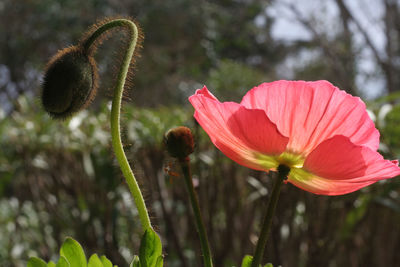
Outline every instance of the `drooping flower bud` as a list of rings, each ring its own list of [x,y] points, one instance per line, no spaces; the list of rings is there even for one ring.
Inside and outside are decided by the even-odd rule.
[[[181,125],[180,127],[176,127],[171,129],[165,134],[164,138],[164,142],[167,150],[171,156],[180,159],[184,159],[188,157],[194,150],[194,141],[193,136],[190,129]]]
[[[42,103],[44,108],[53,118],[62,119],[69,117],[74,113],[84,108],[92,102],[97,90],[97,69],[94,59],[90,56],[79,46],[72,46],[58,52],[49,62],[43,79],[42,90]]]

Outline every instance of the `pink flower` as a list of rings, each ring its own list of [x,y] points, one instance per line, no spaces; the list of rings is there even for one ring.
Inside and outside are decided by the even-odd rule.
[[[379,133],[366,111],[365,105],[358,97],[354,97],[339,89],[326,81],[307,82],[303,81],[277,81],[270,83],[264,83],[252,89],[245,95],[240,104],[232,102],[219,102],[205,87],[196,91],[189,99],[195,110],[194,116],[210,137],[215,146],[231,159],[242,165],[253,169],[265,171],[275,170],[281,163],[291,168],[287,180],[296,186],[313,193],[325,195],[339,195],[349,193],[384,179],[391,178],[400,175],[398,161],[385,160],[377,151],[379,144]]]

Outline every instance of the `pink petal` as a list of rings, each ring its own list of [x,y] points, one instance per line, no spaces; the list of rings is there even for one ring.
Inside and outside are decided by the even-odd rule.
[[[358,190],[362,188],[371,185],[377,181],[362,182],[358,183],[353,183],[344,181],[332,180],[325,179],[314,175],[310,175],[307,180],[295,179],[295,175],[291,171],[288,181],[294,185],[304,190],[315,194],[322,195],[341,195],[350,193]]]
[[[250,110],[245,108],[239,104],[231,102],[220,103],[205,87],[203,89],[197,90],[195,95],[191,96],[189,100],[195,109],[195,117],[204,130],[207,132],[215,146],[221,150],[227,156],[240,164],[255,169],[266,170],[257,163],[256,154],[278,155],[284,151],[288,142],[288,138],[280,134],[276,127],[268,118],[263,110]]]
[[[309,154],[322,141],[330,138],[336,135],[343,135],[349,137],[354,144],[366,146],[376,151],[379,144],[379,133],[376,129],[372,121],[367,114],[365,105],[358,97],[354,97],[339,89],[326,81],[307,82],[303,81],[276,81],[278,82],[265,83],[249,91],[244,97],[241,104],[250,109],[263,109],[271,121],[276,124],[279,131],[284,135],[289,137],[288,149],[296,153]]]
[[[400,168],[390,160],[385,160],[379,153],[372,150],[370,148],[353,144],[348,137],[342,136],[336,136],[323,142],[313,151],[309,154],[304,163],[303,168],[316,175],[331,180],[346,180],[350,182],[357,182],[376,181],[394,177],[400,174]]]
[[[289,176],[289,182],[305,190],[316,194],[329,195],[338,195],[350,193],[357,190],[374,183],[379,180],[390,178],[400,175],[400,169],[397,165],[397,161],[384,160],[380,154],[367,147],[359,146],[352,143],[348,137],[342,136],[336,136],[323,142],[313,151],[309,154],[304,163],[303,169],[292,169]]]

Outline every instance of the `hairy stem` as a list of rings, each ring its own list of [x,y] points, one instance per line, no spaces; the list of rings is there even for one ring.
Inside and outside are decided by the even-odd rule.
[[[198,231],[200,242],[203,254],[204,262],[205,267],[213,267],[211,252],[208,241],[206,232],[201,213],[198,201],[197,196],[194,189],[190,168],[190,162],[188,156],[184,159],[179,159],[180,163],[184,177],[187,190],[189,194],[190,201],[193,211],[195,219],[197,231]]]
[[[124,27],[128,29],[130,34],[130,38],[129,45],[124,56],[121,67],[118,74],[116,86],[114,90],[114,95],[112,103],[111,116],[111,126],[112,144],[114,151],[116,157],[134,200],[136,205],[142,226],[143,232],[147,229],[152,228],[145,202],[137,181],[130,166],[123,148],[120,129],[120,115],[122,96],[125,83],[130,63],[131,62],[138,38],[138,30],[136,25],[132,21],[125,19],[116,19],[108,22],[101,26],[88,37],[83,44],[84,51],[89,51],[91,46],[96,40],[99,37],[106,31],[116,27]]]
[[[286,179],[290,169],[284,165],[280,165],[278,168],[278,180],[275,182],[270,200],[264,215],[262,226],[258,241],[256,247],[255,253],[252,262],[251,267],[258,267],[260,266],[265,247],[267,242],[273,217],[278,201],[281,188],[284,181]]]

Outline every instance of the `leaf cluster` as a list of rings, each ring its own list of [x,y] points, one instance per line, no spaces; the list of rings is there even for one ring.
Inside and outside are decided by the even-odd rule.
[[[99,257],[96,253],[91,255],[87,261],[85,253],[79,242],[70,237],[67,237],[62,245],[60,249],[59,256],[57,263],[50,261],[46,263],[45,261],[37,257],[31,257],[27,263],[27,267],[101,267],[117,267],[117,265],[113,265],[111,261],[107,257],[103,255]],[[163,267],[163,262],[162,247],[160,237],[151,229],[147,229],[142,238],[138,257],[136,254],[130,264],[130,267]]]
[[[44,260],[36,257],[31,257],[27,263],[27,267],[72,267],[76,266],[83,267],[118,267],[110,262],[105,255],[99,257],[97,254],[92,254],[88,261],[87,260],[84,252],[82,247],[77,241],[70,237],[65,239],[60,250],[60,255],[59,259],[56,263],[50,260],[47,264]]]

